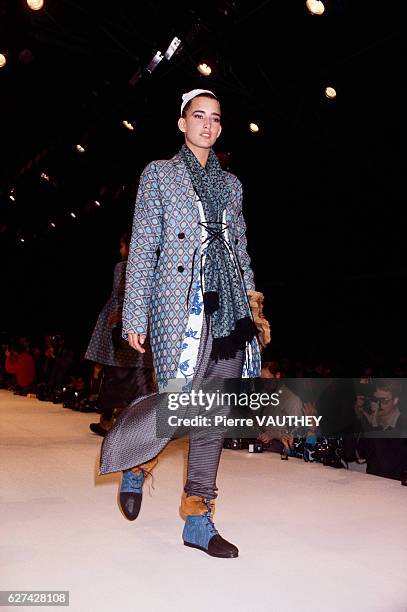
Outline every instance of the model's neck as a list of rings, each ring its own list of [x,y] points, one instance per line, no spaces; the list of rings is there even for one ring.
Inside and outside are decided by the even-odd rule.
[[[210,149],[206,149],[198,147],[195,147],[195,146],[188,143],[186,146],[190,149],[195,156],[203,167],[205,167],[207,163],[210,151]]]

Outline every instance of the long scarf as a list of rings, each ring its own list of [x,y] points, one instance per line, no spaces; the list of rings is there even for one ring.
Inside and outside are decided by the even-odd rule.
[[[194,189],[201,201],[205,216],[208,238],[204,269],[204,311],[211,315],[211,327],[213,340],[211,358],[216,360],[233,358],[238,350],[244,350],[247,341],[251,341],[256,333],[256,328],[252,320],[249,306],[244,290],[240,271],[232,259],[224,233],[223,212],[231,196],[223,171],[215,154],[211,149],[205,169],[189,148],[184,144],[180,150],[180,154],[188,170]]]

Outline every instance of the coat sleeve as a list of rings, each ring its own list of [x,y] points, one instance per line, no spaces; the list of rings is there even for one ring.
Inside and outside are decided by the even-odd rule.
[[[113,289],[113,293],[112,297],[114,312],[121,317],[122,315],[125,291],[126,269],[126,262],[119,262],[115,267],[114,274]]]
[[[162,228],[162,207],[156,165],[154,161],[146,167],[141,176],[135,206],[132,231],[126,274],[126,284],[122,317],[123,323],[123,336],[126,340],[129,333],[147,334],[148,316],[157,250],[160,244]]]
[[[255,289],[254,278],[253,272],[251,266],[251,260],[248,254],[247,249],[246,226],[242,208],[242,199],[243,195],[242,190],[242,185],[240,181],[236,176],[234,185],[236,202],[236,219],[235,232],[236,250],[243,276],[245,285],[247,291]]]

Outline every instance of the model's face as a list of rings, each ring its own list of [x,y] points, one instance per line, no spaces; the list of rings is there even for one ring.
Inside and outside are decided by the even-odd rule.
[[[193,149],[195,147],[207,149],[212,147],[221,133],[221,124],[220,105],[218,101],[214,99],[205,97],[197,97],[192,100],[190,106],[187,111],[185,118],[181,117],[178,122],[178,127],[185,135],[185,141],[186,145]]]

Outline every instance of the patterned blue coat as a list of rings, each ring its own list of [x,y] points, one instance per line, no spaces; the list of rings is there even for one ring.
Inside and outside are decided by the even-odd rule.
[[[153,360],[158,384],[163,385],[176,376],[184,332],[188,321],[193,295],[192,286],[200,278],[201,232],[199,221],[199,212],[195,199],[195,193],[186,166],[178,153],[172,159],[154,161],[147,165],[141,176],[136,200],[130,249],[128,258],[123,316],[123,337],[127,339],[127,333],[146,334],[149,323]],[[229,172],[225,172],[225,177],[230,190],[230,198],[226,211],[229,240],[235,251],[243,271],[246,290],[254,289],[253,274],[246,248],[245,223],[242,212],[242,186],[238,178]]]

